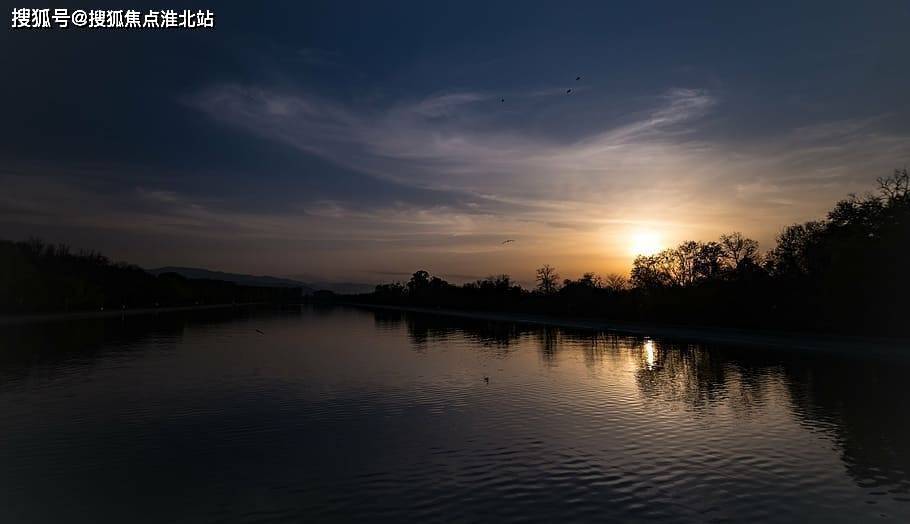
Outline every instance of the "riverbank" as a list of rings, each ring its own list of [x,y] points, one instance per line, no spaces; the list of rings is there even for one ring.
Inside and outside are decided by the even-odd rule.
[[[257,302],[258,303],[233,303],[201,305],[145,308],[125,309],[115,309],[96,311],[85,311],[37,314],[7,315],[0,315],[0,326],[25,323],[98,318],[111,317],[120,317],[174,312],[207,310],[246,307],[255,306],[265,304]]]
[[[658,324],[557,317],[544,315],[502,312],[471,311],[359,303],[341,304],[352,307],[416,313],[479,320],[559,327],[569,329],[604,331],[624,335],[666,338],[682,341],[768,348],[847,352],[880,353],[893,355],[899,353],[910,358],[910,340],[847,336],[835,336],[807,333],[767,332],[728,328]]]
[[[409,306],[401,306],[351,302],[331,302],[332,305],[378,310],[395,311],[496,322],[507,322],[530,325],[559,327],[566,329],[609,332],[623,335],[674,339],[679,341],[769,348],[823,351],[878,353],[893,355],[899,353],[910,358],[910,340],[847,336],[835,336],[807,333],[776,332],[701,326],[685,326],[662,324],[561,317],[533,314],[502,312],[458,310]],[[0,326],[26,323],[128,316],[235,308],[258,306],[265,303],[228,303],[219,304],[79,312],[16,315],[0,315]]]

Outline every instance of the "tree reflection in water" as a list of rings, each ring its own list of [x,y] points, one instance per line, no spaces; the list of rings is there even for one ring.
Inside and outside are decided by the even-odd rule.
[[[733,409],[737,418],[750,419],[764,408],[769,396],[784,394],[797,418],[810,428],[828,427],[838,444],[843,462],[848,472],[861,487],[878,487],[901,498],[910,494],[910,420],[904,411],[910,403],[910,388],[904,387],[910,373],[910,360],[897,356],[885,360],[832,352],[809,352],[685,343],[563,329],[550,326],[533,326],[446,317],[395,313],[406,319],[408,332],[416,347],[425,347],[428,342],[462,336],[505,354],[518,340],[535,340],[542,364],[552,367],[564,351],[581,351],[585,364],[593,369],[610,364],[605,355],[618,356],[625,350],[639,362],[634,379],[642,396],[656,402],[675,403],[697,415],[708,413],[722,401]]]

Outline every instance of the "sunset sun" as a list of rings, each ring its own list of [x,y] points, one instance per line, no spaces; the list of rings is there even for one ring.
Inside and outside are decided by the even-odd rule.
[[[641,255],[651,255],[658,252],[662,249],[662,242],[659,234],[653,231],[634,231],[630,237],[629,242],[629,249],[631,254],[636,256]]]

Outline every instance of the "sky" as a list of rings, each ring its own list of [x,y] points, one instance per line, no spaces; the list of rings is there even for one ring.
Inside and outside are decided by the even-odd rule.
[[[628,271],[636,252],[669,247],[685,239],[708,240],[738,230],[770,248],[783,225],[822,217],[838,198],[875,189],[875,179],[910,163],[910,38],[910,2],[853,2],[285,2],[152,5],[138,2],[103,8],[209,8],[215,12],[216,29],[195,31],[19,30],[0,30],[0,96],[0,238],[19,240],[32,236],[97,250],[144,267],[172,265],[317,280],[372,282],[401,280],[420,268],[458,283],[502,272],[529,283],[537,266],[553,264],[564,277]],[[52,7],[92,8],[96,5],[60,2]]]

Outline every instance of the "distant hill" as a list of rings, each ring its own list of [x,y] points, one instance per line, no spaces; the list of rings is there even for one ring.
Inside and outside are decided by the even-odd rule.
[[[200,279],[225,281],[247,286],[276,287],[297,287],[302,288],[304,294],[311,294],[314,290],[310,285],[296,280],[269,276],[259,276],[243,274],[238,274],[215,271],[200,268],[178,267],[168,266],[154,269],[147,269],[148,272],[157,276],[164,273],[175,273],[190,279]]]
[[[351,281],[328,280],[319,275],[306,273],[289,274],[288,278],[307,283],[307,285],[315,290],[327,290],[337,294],[346,295],[352,295],[370,293],[375,290],[376,282],[370,283]]]
[[[348,295],[370,293],[375,290],[375,284],[371,284],[351,282],[312,282],[308,284],[311,288],[318,290],[328,290],[337,294]]]

